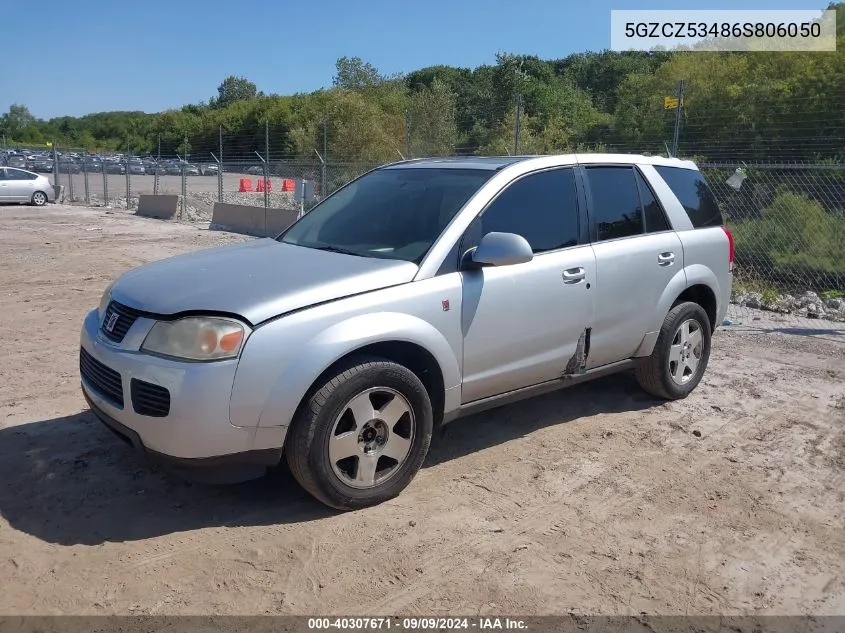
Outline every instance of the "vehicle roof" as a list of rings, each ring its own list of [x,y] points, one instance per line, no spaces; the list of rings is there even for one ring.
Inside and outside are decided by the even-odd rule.
[[[528,156],[481,156],[443,157],[412,159],[386,165],[382,169],[423,168],[485,169],[490,170],[499,170],[514,164],[535,161],[546,164],[556,156],[544,155],[530,155]],[[634,154],[581,153],[557,155],[561,158],[561,164],[590,163],[619,163],[670,166],[691,169],[697,169],[693,161],[665,157]]]

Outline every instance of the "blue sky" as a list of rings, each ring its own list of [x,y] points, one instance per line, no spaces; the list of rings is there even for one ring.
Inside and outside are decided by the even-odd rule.
[[[112,110],[139,110],[154,112],[208,99],[226,75],[245,75],[263,91],[284,94],[309,91],[330,85],[337,57],[359,56],[387,74],[410,71],[437,63],[470,67],[493,62],[496,51],[535,54],[545,59],[610,47],[610,9],[824,9],[827,0],[710,0],[706,4],[687,0],[514,0],[323,0],[316,2],[189,0],[40,0],[35,3],[6,1],[0,19],[0,113],[13,103],[23,103],[39,118]]]

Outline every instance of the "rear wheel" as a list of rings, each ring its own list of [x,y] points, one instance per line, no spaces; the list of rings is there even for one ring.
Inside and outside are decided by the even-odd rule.
[[[711,325],[705,310],[698,304],[691,302],[684,302],[673,307],[666,317],[651,356],[643,359],[636,369],[636,377],[641,387],[647,392],[655,396],[672,400],[684,398],[692,392],[701,380],[708,364],[711,346]]]
[[[47,196],[44,192],[40,191],[36,191],[32,196],[31,201],[33,205],[38,206],[43,206],[48,202]]]
[[[429,396],[419,378],[406,367],[381,358],[368,357],[357,359],[340,368],[319,385],[299,412],[289,432],[285,452],[292,474],[305,489],[323,503],[338,509],[354,509],[375,505],[396,496],[409,484],[420,468],[429,448],[433,426],[433,415]]]

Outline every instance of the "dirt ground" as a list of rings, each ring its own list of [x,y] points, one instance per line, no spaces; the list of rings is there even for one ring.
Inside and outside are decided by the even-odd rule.
[[[666,404],[643,395],[630,375],[623,374],[455,422],[436,437],[425,467],[401,497],[373,509],[340,515],[309,499],[283,470],[260,481],[229,487],[191,486],[149,465],[100,425],[86,409],[78,384],[78,334],[82,319],[112,278],[135,265],[186,251],[246,238],[187,225],[136,218],[124,212],[57,206],[42,208],[0,206],[0,340],[4,349],[0,385],[0,614],[463,614],[844,614],[845,598],[845,329],[753,316],[716,334],[709,372],[688,400]]]

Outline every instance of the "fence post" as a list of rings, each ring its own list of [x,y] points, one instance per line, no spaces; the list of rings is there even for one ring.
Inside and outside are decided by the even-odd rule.
[[[321,170],[321,184],[320,199],[324,198],[328,195],[327,166],[328,155],[327,152],[327,119],[323,118],[323,152]]]
[[[219,128],[219,145],[218,168],[218,202],[223,203],[223,145],[222,124]]]
[[[181,162],[181,198],[180,219],[184,220],[186,209],[187,186],[186,177],[186,165],[187,155],[188,139],[186,135],[184,139],[183,152],[183,156]]]
[[[408,158],[412,158],[411,145],[410,122],[410,116],[407,110],[404,113],[404,123],[406,154]]]
[[[515,110],[514,147],[514,155],[519,156],[519,151],[521,136],[521,94],[517,93],[516,98]]]
[[[67,163],[68,187],[69,202],[72,203],[74,200],[73,187],[72,170],[71,166],[72,164],[69,160]]]
[[[158,195],[159,181],[159,172],[161,157],[161,134],[158,134],[157,143],[158,141],[158,146],[157,157],[154,174],[154,195]]]
[[[126,194],[126,209],[130,209],[131,182],[130,167],[131,148],[130,145],[130,141],[127,136],[127,149],[125,161]]]
[[[101,166],[103,180],[104,202],[105,206],[110,206],[109,199],[108,180],[108,176],[106,168],[106,161],[102,159]]]
[[[58,159],[57,144],[55,140],[52,141],[53,155],[53,165],[54,185],[59,188],[60,185],[59,172]]]
[[[676,108],[676,115],[674,128],[673,141],[672,157],[677,157],[678,151],[680,126],[682,107],[683,94],[684,90],[684,81],[680,80],[678,87],[678,100]]]
[[[84,178],[85,202],[86,204],[90,204],[90,198],[89,181],[87,169],[87,162],[88,152],[86,147],[83,152],[82,167]]]
[[[268,184],[269,178],[269,162],[270,158],[269,149],[269,120],[265,122],[265,155],[266,159],[264,163],[264,236],[268,236],[268,219],[269,197],[269,188]]]

